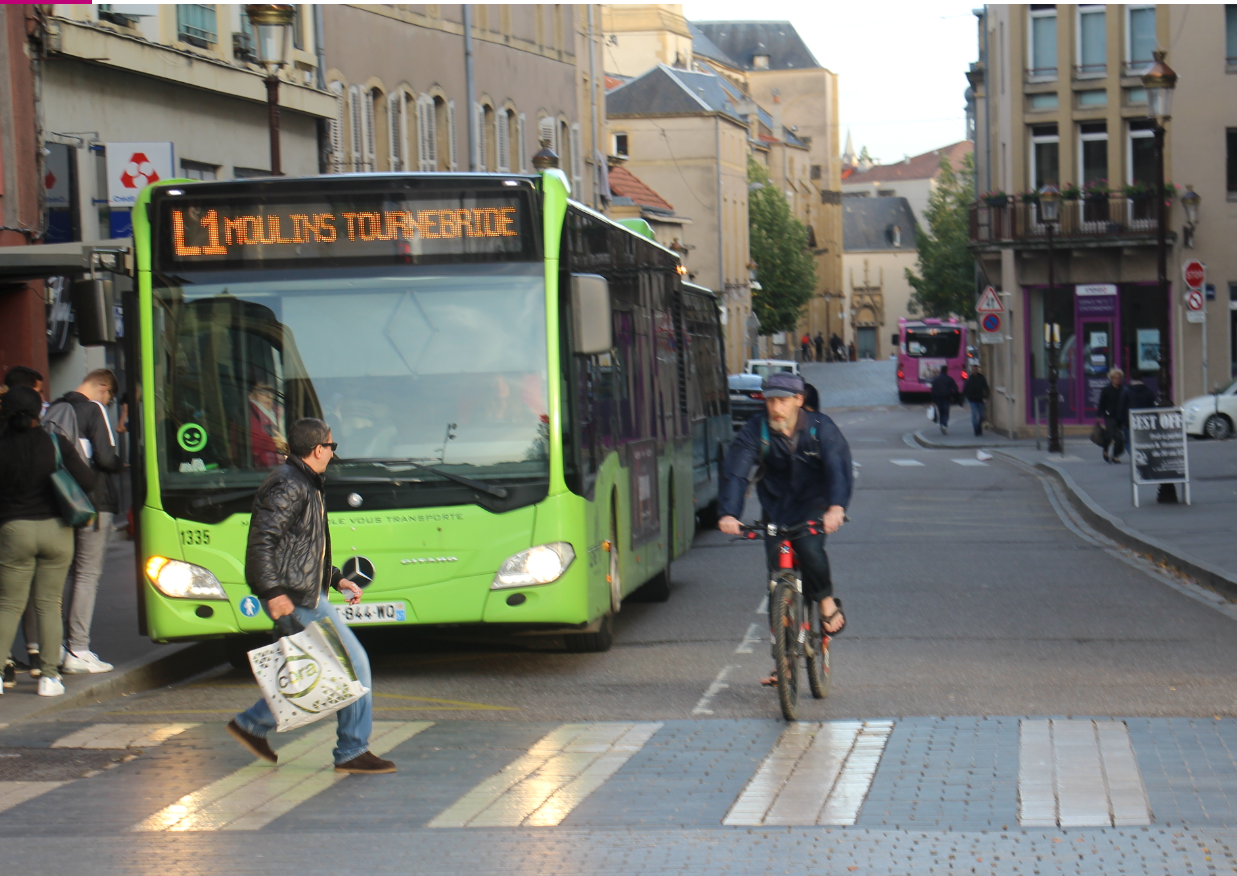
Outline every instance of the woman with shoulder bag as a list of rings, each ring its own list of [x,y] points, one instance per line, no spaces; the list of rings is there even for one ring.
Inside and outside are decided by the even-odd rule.
[[[1113,368],[1108,372],[1109,384],[1103,387],[1100,393],[1097,408],[1098,419],[1096,425],[1101,425],[1104,431],[1101,444],[1104,462],[1120,462],[1120,457],[1124,450],[1124,444],[1119,426],[1120,410],[1125,389],[1123,385],[1124,373],[1121,369]],[[1108,450],[1111,444],[1112,450],[1111,457]]]
[[[9,652],[32,589],[38,622],[41,671],[38,686],[39,696],[59,696],[65,692],[57,664],[63,632],[61,598],[74,551],[74,529],[63,521],[61,502],[52,478],[63,467],[87,493],[95,486],[96,475],[67,438],[51,435],[39,426],[43,398],[33,389],[21,386],[10,389],[0,400],[0,654]]]

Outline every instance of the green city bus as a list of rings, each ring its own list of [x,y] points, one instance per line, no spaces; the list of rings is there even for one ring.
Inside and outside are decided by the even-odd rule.
[[[246,537],[253,494],[286,452],[286,426],[304,416],[324,418],[340,447],[327,473],[326,500],[334,560],[366,593],[359,606],[337,606],[346,623],[370,625],[474,625],[479,632],[562,635],[570,651],[603,651],[612,645],[612,618],[627,596],[660,602],[670,596],[670,561],[689,549],[697,517],[715,513],[721,461],[731,434],[720,309],[710,291],[686,283],[679,257],[654,242],[643,220],[613,221],[570,200],[566,176],[553,167],[537,175],[375,174],[215,182],[169,181],[145,188],[133,212],[137,281],[125,308],[129,362],[136,364],[131,416],[140,620],[143,633],[160,642],[230,638],[235,653],[273,626],[244,581]]]

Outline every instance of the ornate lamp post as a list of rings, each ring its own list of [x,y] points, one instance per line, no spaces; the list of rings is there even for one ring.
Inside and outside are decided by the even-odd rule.
[[[1193,185],[1187,185],[1187,192],[1181,196],[1180,201],[1185,213],[1187,223],[1183,232],[1183,245],[1187,248],[1193,248],[1195,228],[1199,220],[1199,210],[1201,203],[1201,195],[1194,191]]]
[[[1154,63],[1141,78],[1147,94],[1149,116],[1153,121],[1157,203],[1157,279],[1162,301],[1168,301],[1167,258],[1167,209],[1165,185],[1164,150],[1165,124],[1171,116],[1171,103],[1178,75],[1164,62],[1166,52],[1158,50],[1153,52]],[[1168,344],[1161,344],[1159,360],[1159,406],[1166,407],[1172,405],[1169,381],[1169,359],[1163,354]],[[1175,484],[1160,484],[1157,501],[1161,503],[1177,503]]]
[[[1058,373],[1058,351],[1060,340],[1059,328],[1056,322],[1054,229],[1059,217],[1061,194],[1055,185],[1048,183],[1039,191],[1039,216],[1047,227],[1048,243],[1048,294],[1044,305],[1045,323],[1045,337],[1049,358],[1048,453],[1062,453],[1059,410]]]
[[[246,12],[255,32],[258,59],[267,70],[266,84],[270,138],[270,158],[272,175],[282,175],[280,142],[279,79],[278,72],[287,62],[289,53],[291,30],[296,18],[296,7],[289,4],[252,4],[246,6]]]

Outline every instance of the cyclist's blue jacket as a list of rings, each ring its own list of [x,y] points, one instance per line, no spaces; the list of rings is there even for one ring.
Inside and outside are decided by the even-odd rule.
[[[819,519],[830,506],[848,507],[853,489],[853,471],[849,445],[831,418],[821,413],[803,411],[797,446],[793,457],[783,441],[771,434],[764,412],[752,417],[736,436],[726,457],[719,501],[721,515],[741,519],[746,494],[753,468],[757,467],[757,491],[766,521],[792,527],[811,519]]]

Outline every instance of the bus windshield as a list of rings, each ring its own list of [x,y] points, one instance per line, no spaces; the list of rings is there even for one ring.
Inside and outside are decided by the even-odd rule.
[[[288,424],[308,415],[326,420],[339,447],[329,474],[333,482],[398,472],[402,481],[436,481],[433,473],[411,475],[407,460],[483,480],[532,482],[548,480],[548,416],[544,270],[540,263],[338,270],[299,270],[154,276],[156,432],[163,483],[175,489],[256,487],[284,457]]]
[[[906,352],[908,356],[915,358],[927,357],[936,358],[954,358],[959,355],[961,340],[961,330],[956,328],[906,328]]]

